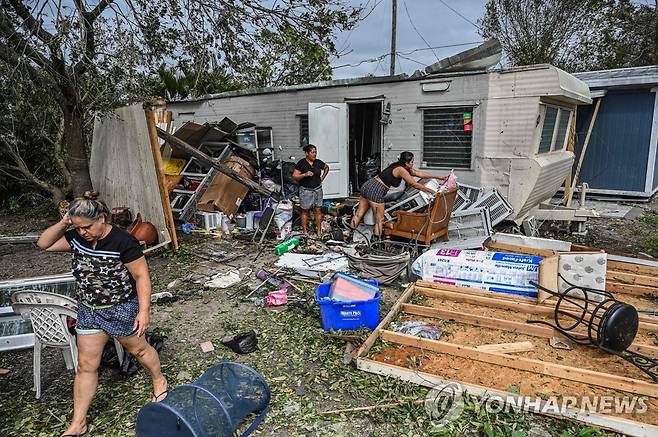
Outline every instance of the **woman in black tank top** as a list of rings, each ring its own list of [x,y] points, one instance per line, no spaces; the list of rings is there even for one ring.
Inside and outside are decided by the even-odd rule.
[[[413,169],[414,159],[414,155],[410,152],[402,152],[399,157],[398,161],[388,166],[376,176],[366,182],[361,188],[358,209],[351,222],[353,229],[358,226],[366,212],[371,208],[375,211],[376,221],[374,232],[375,235],[380,236],[383,228],[384,220],[384,197],[387,193],[390,187],[398,187],[401,181],[405,180],[407,187],[412,187],[431,194],[436,194],[435,191],[417,182],[414,177],[422,178],[447,179],[443,176],[437,176]]]

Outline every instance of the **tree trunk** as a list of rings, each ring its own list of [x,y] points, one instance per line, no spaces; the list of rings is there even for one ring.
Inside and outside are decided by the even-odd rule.
[[[69,168],[71,173],[72,189],[74,197],[79,197],[86,191],[92,190],[92,184],[90,176],[88,159],[87,155],[83,119],[75,110],[70,112],[66,111],[64,115],[64,135],[65,141],[68,146],[69,158]]]

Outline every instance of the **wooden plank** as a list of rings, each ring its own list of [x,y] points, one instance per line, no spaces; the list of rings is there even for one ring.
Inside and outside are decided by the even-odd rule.
[[[658,277],[653,276],[641,275],[624,272],[612,271],[608,271],[606,275],[606,280],[608,281],[621,283],[623,284],[638,285],[650,287],[658,287]]]
[[[532,342],[528,341],[523,341],[521,342],[490,344],[476,346],[474,349],[481,351],[490,352],[496,352],[509,354],[512,353],[528,352],[534,350],[534,346]]]
[[[509,355],[501,353],[480,351],[470,347],[440,341],[421,338],[382,329],[379,336],[385,341],[451,355],[515,369],[597,386],[658,398],[658,385],[636,379],[542,361],[528,358]]]
[[[490,398],[501,399],[517,410],[562,419],[567,419],[626,435],[637,437],[646,437],[658,435],[658,427],[652,425],[613,416],[608,416],[568,407],[557,411],[553,408],[547,408],[547,402],[540,399],[533,399],[527,396],[522,396],[508,392],[479,385],[455,380],[447,380],[437,375],[364,358],[357,358],[357,368],[363,371],[383,376],[392,377],[422,386],[431,388],[453,384],[459,384],[460,388],[469,395],[478,397],[482,399]]]
[[[628,262],[611,260],[609,259],[607,262],[608,271],[612,270],[616,271],[629,272],[637,274],[652,276],[658,276],[658,268],[651,266],[639,264],[636,264]]]
[[[449,284],[436,283],[427,281],[416,281],[417,287],[421,287],[453,292],[455,293],[492,298],[503,301],[521,302],[544,307],[554,310],[555,306],[554,300],[549,300],[542,303],[536,303],[536,299],[529,297],[496,292],[492,292],[477,288],[462,287]],[[646,314],[639,314],[640,321],[653,325],[658,329],[658,317]],[[575,305],[565,302],[564,304],[566,309],[571,309],[575,311],[581,311]],[[651,329],[651,326],[646,327]]]
[[[165,181],[164,166],[160,150],[159,140],[157,135],[156,126],[155,113],[149,109],[144,109],[149,135],[156,173],[160,196],[164,212],[167,229],[170,236],[172,248],[176,251],[179,246],[178,244],[174,220]]]
[[[450,284],[437,283],[428,281],[419,280],[415,283],[417,287],[421,287],[454,292],[456,293],[487,297],[494,297],[501,300],[512,301],[533,304],[537,304],[537,299],[535,298],[519,295],[515,295],[506,293],[492,292],[479,288],[463,287]]]
[[[520,312],[528,314],[534,314],[552,317],[554,314],[554,307],[544,305],[530,304],[521,302],[501,300],[495,297],[487,297],[475,295],[457,293],[443,290],[420,287],[416,287],[417,292],[428,297],[446,299],[457,302],[461,302],[476,305],[482,305],[490,307]],[[641,330],[654,332],[658,332],[658,323],[655,316],[641,315],[639,325]],[[579,315],[574,311],[564,311],[574,315]]]
[[[171,241],[163,207],[158,182],[147,122],[142,104],[120,107],[103,117],[95,120],[89,168],[93,186],[109,207],[129,207],[133,214],[141,213],[143,220],[151,222],[157,230],[159,243]]]
[[[658,296],[658,288],[650,286],[640,285],[625,284],[616,282],[606,282],[606,291],[616,293],[632,295],[637,296],[649,295]]]
[[[39,238],[41,234],[27,234],[25,235],[20,235],[10,236],[0,235],[0,244],[24,244],[35,243]]]
[[[600,96],[597,100],[593,114],[588,129],[578,161],[569,192],[569,196],[568,197],[565,205],[570,208],[573,196],[578,180],[586,152],[587,151],[591,136],[594,127],[601,103],[602,99]]]
[[[543,249],[500,242],[491,241],[486,244],[487,248],[497,251],[517,253],[525,254],[534,255],[542,257],[550,257],[559,254],[557,251],[549,249]]]
[[[403,304],[409,301],[415,290],[415,286],[412,282],[405,290],[398,300],[393,306],[386,316],[381,321],[377,327],[366,340],[356,353],[355,357],[361,357],[366,355],[379,336],[379,332],[387,326],[398,314]]]
[[[410,304],[402,304],[401,311],[407,314],[433,318],[439,318],[467,324],[518,333],[543,338],[549,338],[554,337],[565,338],[558,330],[545,325],[531,324],[477,315],[444,309],[423,306]],[[658,346],[634,343],[627,350],[651,356],[658,356]],[[585,334],[573,334],[577,337],[586,338]]]

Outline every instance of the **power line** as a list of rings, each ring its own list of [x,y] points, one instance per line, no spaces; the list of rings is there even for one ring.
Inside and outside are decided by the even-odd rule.
[[[410,23],[412,27],[418,35],[427,46],[427,47],[431,49],[431,48],[430,44],[429,44],[418,30],[415,25],[412,19],[408,10],[407,5],[405,0],[403,0],[403,5],[407,16]],[[436,53],[432,48],[432,51],[434,55],[438,62],[439,59]]]
[[[448,48],[479,44],[483,41],[477,41],[479,42],[474,42],[455,44],[436,46],[425,48],[419,48],[406,52],[395,52],[398,54],[405,55],[409,55],[414,53],[420,51],[435,49]],[[331,68],[335,69],[349,67],[356,67],[366,63],[378,62],[384,59],[390,55],[390,53],[386,53],[381,55],[374,58],[367,58],[362,60],[357,63],[353,64],[345,64],[333,67]]]
[[[480,26],[479,26],[468,18],[453,8],[449,5],[443,0],[439,0],[442,4],[448,8],[463,19],[475,27],[479,30],[481,30]]]

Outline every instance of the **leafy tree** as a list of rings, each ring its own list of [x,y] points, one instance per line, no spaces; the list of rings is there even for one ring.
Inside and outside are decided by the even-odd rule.
[[[8,161],[0,164],[3,177],[17,178],[49,191],[58,200],[71,189],[76,196],[91,188],[88,162],[89,134],[94,117],[126,102],[147,98],[152,92],[167,86],[163,77],[160,87],[153,80],[161,63],[177,67],[176,86],[190,95],[198,95],[218,89],[230,89],[239,85],[259,85],[291,83],[325,78],[329,73],[327,56],[336,52],[332,37],[335,31],[350,28],[358,21],[361,8],[344,5],[343,0],[243,0],[171,0],[154,2],[150,0],[73,0],[67,3],[56,0],[1,0],[0,17],[0,71],[3,84],[13,88],[18,83],[23,88],[10,91],[4,104],[13,119],[21,118],[14,98],[31,105],[32,115],[41,113],[52,119],[42,126],[46,138],[58,144],[53,157],[63,157],[64,167],[56,163],[50,168],[60,176],[52,178],[34,170],[30,146],[44,150],[41,142],[26,135],[21,125],[15,124],[4,131],[0,147]],[[27,100],[25,86],[32,87],[34,94]],[[61,195],[43,183],[59,185]]]
[[[489,0],[486,6],[485,14],[481,21],[483,37],[498,37],[504,49],[510,65],[522,65],[549,63],[569,71],[579,71],[636,66],[658,63],[658,59],[654,53],[658,50],[656,8],[628,0]]]

